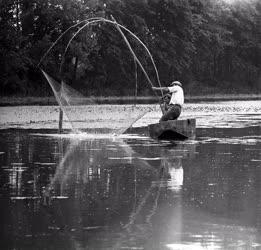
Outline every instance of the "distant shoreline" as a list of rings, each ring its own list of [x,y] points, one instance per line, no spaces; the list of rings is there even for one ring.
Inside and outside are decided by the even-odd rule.
[[[115,96],[111,96],[107,97],[87,97],[82,100],[83,104],[97,103],[98,104],[133,104],[131,103],[145,104],[158,103],[158,98],[154,96],[147,96],[139,97],[135,98],[134,96],[123,96],[119,97]],[[245,100],[261,100],[261,94],[230,94],[226,95],[222,94],[217,94],[215,95],[205,95],[189,96],[185,96],[185,102],[191,103],[192,102],[209,102],[222,101]],[[14,106],[35,105],[58,105],[54,97],[0,97],[0,106]]]

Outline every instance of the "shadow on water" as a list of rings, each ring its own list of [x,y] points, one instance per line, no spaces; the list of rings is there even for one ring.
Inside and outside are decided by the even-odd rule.
[[[143,137],[109,138],[80,138],[31,134],[25,131],[2,131],[0,135],[0,167],[1,233],[1,249],[247,249],[256,249],[260,248],[261,216],[261,204],[260,139],[251,144],[244,144],[207,140],[217,132],[210,129],[199,131],[199,138],[195,141],[176,142],[158,141]],[[250,133],[243,131],[240,138],[246,133],[250,136],[257,135],[255,130]],[[225,131],[222,137],[221,133],[219,138],[225,137]]]

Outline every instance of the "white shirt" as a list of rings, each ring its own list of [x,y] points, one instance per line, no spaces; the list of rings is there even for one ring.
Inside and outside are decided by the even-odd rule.
[[[172,94],[171,99],[169,104],[178,104],[182,106],[184,103],[184,94],[183,90],[180,86],[176,85],[174,86],[168,87],[169,90]]]

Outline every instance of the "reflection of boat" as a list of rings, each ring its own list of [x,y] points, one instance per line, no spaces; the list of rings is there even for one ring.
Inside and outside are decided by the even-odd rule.
[[[194,138],[196,133],[196,119],[186,119],[184,120],[171,120],[154,124],[151,124],[146,127],[131,128],[126,131],[128,133],[141,133],[150,137],[159,139],[164,140],[182,140],[190,138]]]
[[[196,152],[197,143],[194,141],[190,140],[184,141],[186,142],[180,141],[169,141],[171,142],[163,141],[159,141],[155,142],[155,141],[150,139],[148,140],[143,140],[141,144],[136,144],[131,141],[127,141],[126,143],[132,148],[132,150],[140,156],[142,156],[142,159],[147,159],[147,160],[151,166],[158,166],[159,164],[160,163],[155,160],[148,161],[150,160],[148,159],[154,159],[158,158],[159,160],[164,158],[165,159],[181,158],[182,159],[194,159]]]

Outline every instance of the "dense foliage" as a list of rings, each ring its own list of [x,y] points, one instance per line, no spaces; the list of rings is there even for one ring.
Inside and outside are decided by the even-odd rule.
[[[0,81],[1,95],[20,95],[25,96],[50,95],[51,91],[37,67],[39,60],[56,39],[69,27],[84,19],[91,17],[104,17],[108,19],[113,15],[117,21],[133,32],[144,42],[151,52],[158,68],[161,81],[163,85],[167,85],[170,81],[178,79],[182,81],[187,94],[222,93],[256,93],[261,91],[261,71],[260,67],[261,49],[261,2],[257,0],[237,0],[232,4],[228,4],[221,0],[0,0]],[[135,85],[135,65],[131,54],[123,40],[113,25],[102,23],[86,27],[72,42],[65,58],[62,74],[58,74],[62,56],[67,43],[77,29],[73,29],[62,38],[43,62],[42,67],[53,76],[65,78],[68,83],[86,95],[134,95]],[[151,62],[144,49],[132,37],[125,33],[135,51],[156,86],[156,75]],[[139,95],[151,95],[152,91],[142,72],[138,69]]]

